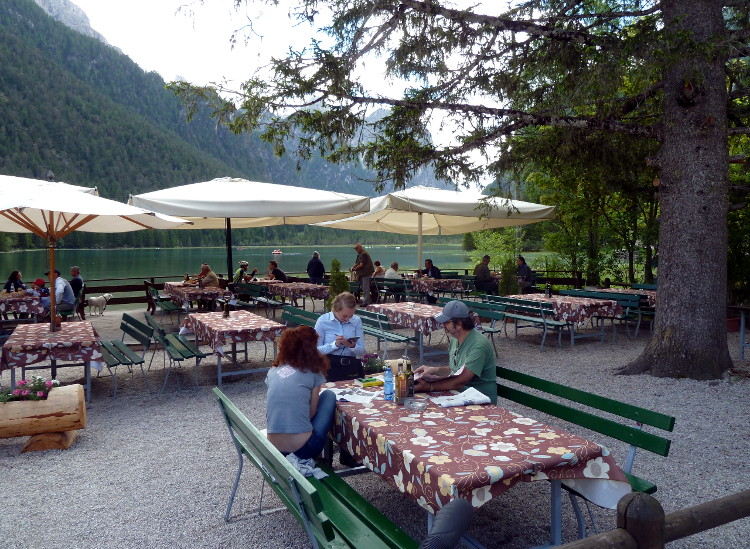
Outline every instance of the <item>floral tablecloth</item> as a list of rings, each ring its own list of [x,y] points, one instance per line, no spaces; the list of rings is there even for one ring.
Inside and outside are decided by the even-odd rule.
[[[431,332],[442,328],[442,323],[435,320],[435,316],[442,311],[442,307],[435,305],[407,302],[394,303],[372,304],[367,306],[366,309],[372,311],[382,313],[387,315],[390,322],[405,328],[410,328],[422,334],[427,334]]]
[[[16,297],[0,297],[0,314],[6,314],[9,312],[36,314],[43,314],[45,310],[41,303],[40,297],[28,296]]]
[[[615,300],[598,299],[570,296],[556,296],[548,297],[543,294],[524,294],[507,296],[512,298],[552,303],[554,318],[556,320],[574,323],[581,324],[590,317],[599,316],[611,318],[621,316],[623,312],[622,308]]]
[[[181,327],[189,330],[195,333],[199,341],[207,342],[216,354],[224,355],[223,347],[227,342],[234,343],[250,341],[274,341],[287,326],[243,310],[231,311],[229,318],[224,318],[222,312],[197,313],[189,314],[186,319],[182,322]]]
[[[219,288],[200,288],[196,285],[192,284],[186,284],[183,282],[165,282],[164,287],[164,293],[170,296],[173,301],[181,305],[189,303],[191,301],[202,300],[211,301],[231,293]]]
[[[420,278],[411,280],[413,290],[419,292],[431,293],[435,291],[443,291],[462,292],[464,288],[462,281],[458,279],[442,279]]]
[[[311,297],[321,299],[328,299],[329,295],[329,289],[327,286],[298,282],[292,282],[290,283],[282,283],[269,285],[269,290],[275,294],[291,299],[295,299],[305,297]]]
[[[630,492],[630,485],[606,448],[588,440],[542,423],[532,418],[492,405],[441,408],[428,400],[428,407],[422,412],[413,412],[378,397],[369,404],[361,404],[337,401],[333,438],[356,458],[399,490],[414,499],[424,508],[434,513],[451,500],[460,497],[478,507],[509,489],[517,482],[559,479],[603,507],[614,508],[621,497]],[[337,382],[336,387],[349,387],[351,382]]]
[[[657,296],[657,292],[653,290],[646,290],[627,288],[607,288],[602,290],[603,292],[612,293],[618,293],[636,295],[641,296],[647,298],[649,307],[655,307],[656,303]]]
[[[0,370],[30,365],[50,359],[62,361],[90,361],[92,366],[100,370],[103,366],[102,356],[98,342],[98,334],[90,322],[67,322],[62,324],[60,330],[51,333],[49,323],[25,324],[19,325],[2,347],[2,358],[0,362]]]

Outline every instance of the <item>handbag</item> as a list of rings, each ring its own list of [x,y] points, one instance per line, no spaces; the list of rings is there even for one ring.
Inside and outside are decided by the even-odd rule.
[[[356,357],[338,354],[327,354],[330,364],[330,368],[326,377],[328,382],[332,382],[360,378],[364,376],[364,369],[361,360]]]
[[[353,270],[352,272],[351,270],[351,274],[350,278],[352,282],[356,282],[359,281],[359,272],[355,270]]]

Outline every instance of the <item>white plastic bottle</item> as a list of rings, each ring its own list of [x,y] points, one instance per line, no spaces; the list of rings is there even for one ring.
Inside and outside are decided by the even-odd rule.
[[[390,366],[386,366],[384,373],[384,399],[389,401],[393,401],[394,395],[394,378]]]

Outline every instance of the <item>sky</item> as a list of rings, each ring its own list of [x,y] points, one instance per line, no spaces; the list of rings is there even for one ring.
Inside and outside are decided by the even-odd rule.
[[[167,82],[180,77],[193,83],[204,84],[228,79],[239,82],[250,76],[257,67],[264,65],[272,52],[278,55],[291,43],[300,47],[308,42],[308,30],[292,26],[285,8],[264,7],[262,13],[257,7],[250,12],[246,7],[236,11],[231,0],[208,0],[203,4],[196,0],[71,0],[87,14],[92,28],[102,34],[111,45],[116,46],[146,71],[157,71]],[[232,47],[230,40],[234,30],[245,26],[252,21],[256,33],[250,34],[249,42],[240,41]]]

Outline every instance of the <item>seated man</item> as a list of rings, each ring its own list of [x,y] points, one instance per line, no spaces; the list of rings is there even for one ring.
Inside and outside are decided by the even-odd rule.
[[[488,266],[491,259],[489,255],[484,255],[481,262],[477,264],[474,270],[474,275],[476,276],[476,280],[475,284],[478,291],[483,294],[492,294],[496,295],[498,291],[498,281],[492,276]]]
[[[523,294],[534,293],[533,285],[534,283],[534,274],[533,272],[526,262],[523,256],[519,255],[517,259],[517,270],[516,275]]]
[[[60,270],[55,269],[56,278],[55,279],[55,292],[56,311],[73,311],[75,307],[75,298],[73,290],[69,282],[60,276]],[[49,276],[50,272],[48,271],[44,276]]]
[[[441,279],[441,274],[440,269],[435,266],[434,265],[431,259],[425,259],[424,263],[425,269],[419,271],[419,274],[425,277],[437,279]],[[433,292],[423,292],[426,296],[427,302],[433,304],[437,302],[437,296],[433,295]]]
[[[77,298],[84,285],[84,281],[80,274],[80,269],[77,265],[70,268],[70,273],[71,277],[70,284],[75,296]]]
[[[239,267],[235,273],[233,279],[233,283],[235,284],[244,282],[248,282],[254,279],[257,269],[253,269],[252,273],[248,273],[249,265],[248,261],[239,261]]]
[[[201,272],[198,276],[200,285],[203,288],[215,288],[220,289],[221,287],[218,276],[213,272],[209,264],[203,263],[201,267]],[[213,310],[215,302],[213,299],[198,299],[198,309]]]
[[[278,263],[274,260],[269,261],[268,275],[271,280],[279,280],[283,282],[288,282],[288,278],[284,271],[278,268]]]
[[[433,367],[421,365],[414,374],[437,376],[450,376],[435,382],[429,382],[419,379],[415,384],[415,392],[423,392],[461,390],[467,387],[473,387],[490,398],[493,404],[497,404],[496,367],[492,344],[475,329],[475,324],[466,305],[462,301],[454,300],[446,304],[442,312],[435,317],[437,321],[443,323],[445,331],[450,337],[449,353],[450,361],[448,366]]]

